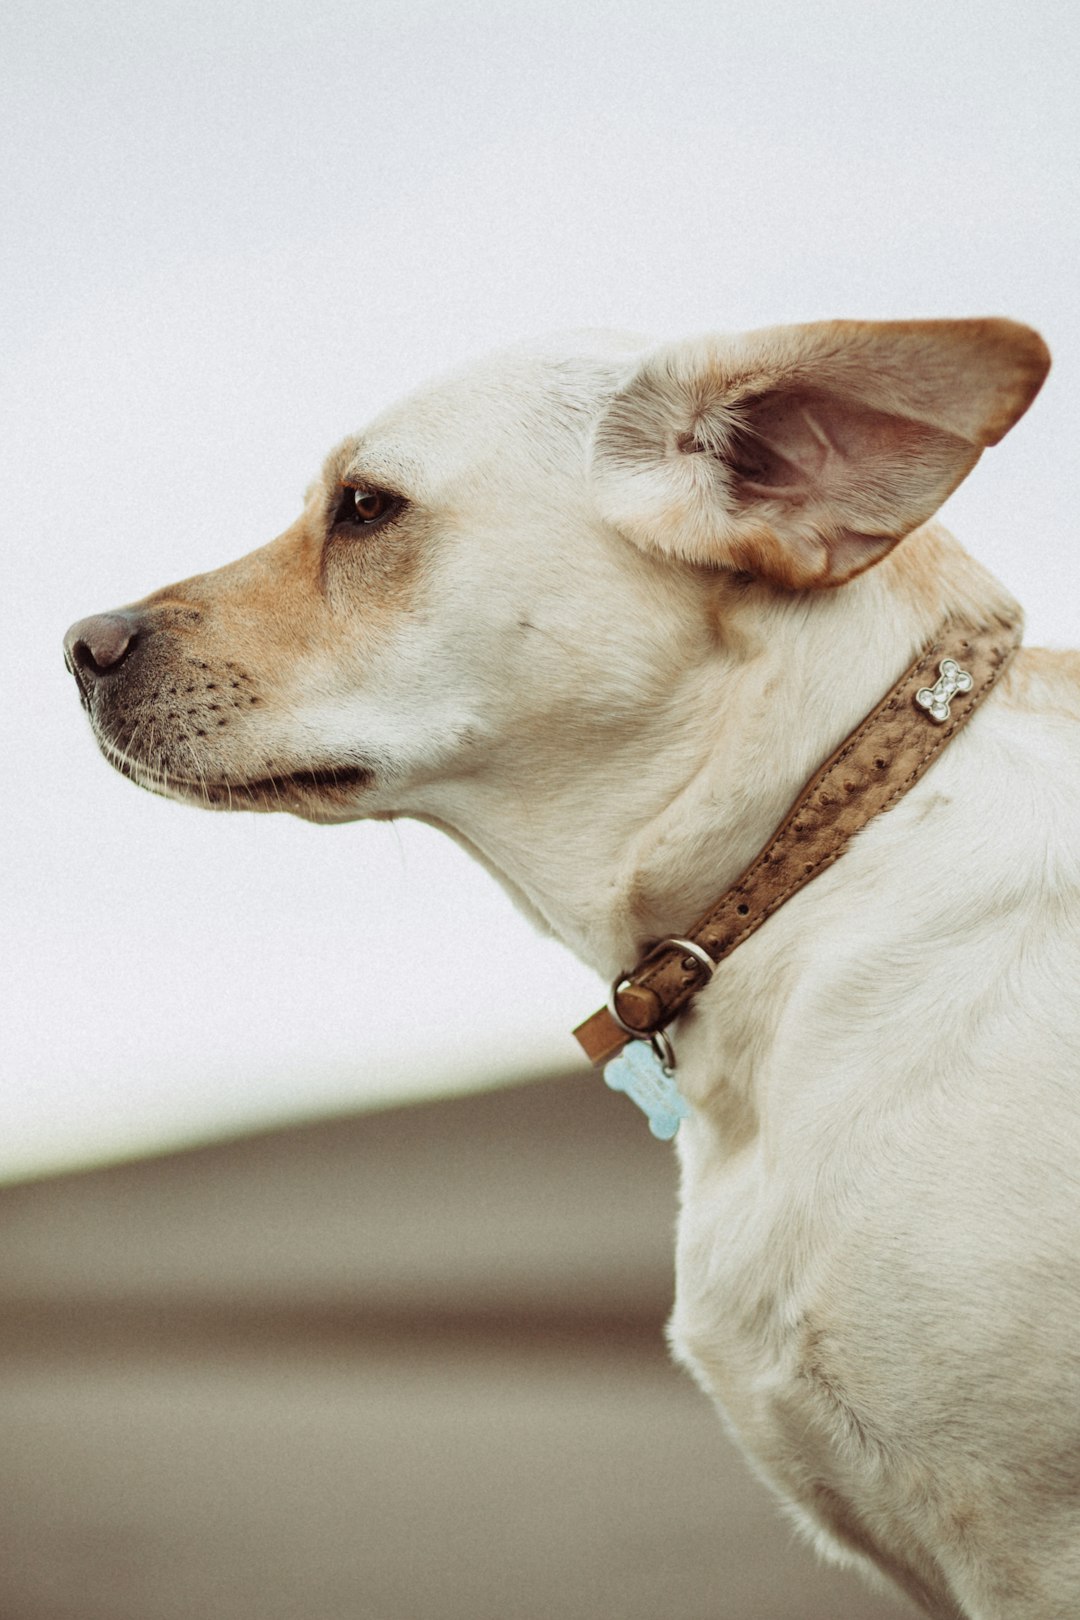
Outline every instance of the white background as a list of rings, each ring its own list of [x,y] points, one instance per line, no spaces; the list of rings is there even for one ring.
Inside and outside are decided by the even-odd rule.
[[[526,8],[460,3],[6,3],[0,21],[2,138],[4,605],[5,1056],[0,1101],[0,1174],[9,1175],[381,1098],[577,1062],[568,1030],[597,1003],[594,977],[530,931],[487,877],[437,835],[413,826],[318,829],[283,818],[208,816],[137,793],[98,757],[60,657],[66,624],[249,550],[288,525],[325,450],[398,393],[472,352],[553,328],[605,325],[676,334],[829,317],[1008,313],[1042,328],[1057,366],[1037,406],[949,504],[946,518],[1027,603],[1032,640],[1077,640],[1076,437],[1080,414],[1077,6],[947,2],[561,3]]]

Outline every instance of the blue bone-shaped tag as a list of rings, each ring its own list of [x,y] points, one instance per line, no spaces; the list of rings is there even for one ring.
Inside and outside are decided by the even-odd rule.
[[[611,1060],[604,1068],[604,1079],[611,1089],[624,1092],[641,1108],[648,1118],[650,1133],[662,1140],[669,1140],[674,1137],[682,1120],[690,1116],[690,1107],[680,1092],[673,1075],[666,1071],[649,1044],[635,1039],[628,1044],[621,1055]]]

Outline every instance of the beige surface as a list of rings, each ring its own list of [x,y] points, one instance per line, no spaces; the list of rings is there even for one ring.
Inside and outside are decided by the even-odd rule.
[[[736,1454],[705,1400],[665,1359],[660,1330],[668,1299],[674,1179],[669,1151],[653,1143],[630,1104],[578,1079],[310,1127],[145,1163],[0,1192],[0,1613],[4,1620],[659,1620],[886,1620],[908,1612],[815,1565]]]

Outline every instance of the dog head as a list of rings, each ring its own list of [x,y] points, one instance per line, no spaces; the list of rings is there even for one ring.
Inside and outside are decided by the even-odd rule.
[[[286,810],[319,822],[427,810],[437,784],[514,777],[522,793],[618,736],[628,741],[725,634],[725,605],[753,587],[762,599],[834,595],[921,525],[1030,404],[1049,366],[1045,346],[1031,330],[1002,320],[897,323],[830,322],[642,349],[614,339],[504,355],[422,390],[330,454],[297,522],[272,543],[221,569],[166,588],[129,607],[80,621],[67,635],[65,653],[100,745],[114,766],[146,788],[213,808]]]

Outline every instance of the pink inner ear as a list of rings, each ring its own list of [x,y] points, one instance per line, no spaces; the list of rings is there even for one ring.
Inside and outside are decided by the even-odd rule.
[[[752,541],[760,552],[766,532],[771,536],[770,564],[760,560],[758,567],[789,585],[834,584],[862,570],[933,513],[978,458],[977,446],[936,426],[875,408],[852,396],[791,384],[728,405],[722,433],[715,452],[733,475],[728,494],[735,499],[733,547]]]
[[[771,392],[740,404],[728,460],[739,481],[739,491],[743,496],[798,501],[811,497],[840,499],[865,477],[874,483],[888,464],[918,450],[926,432],[918,424],[822,391],[793,389]]]

